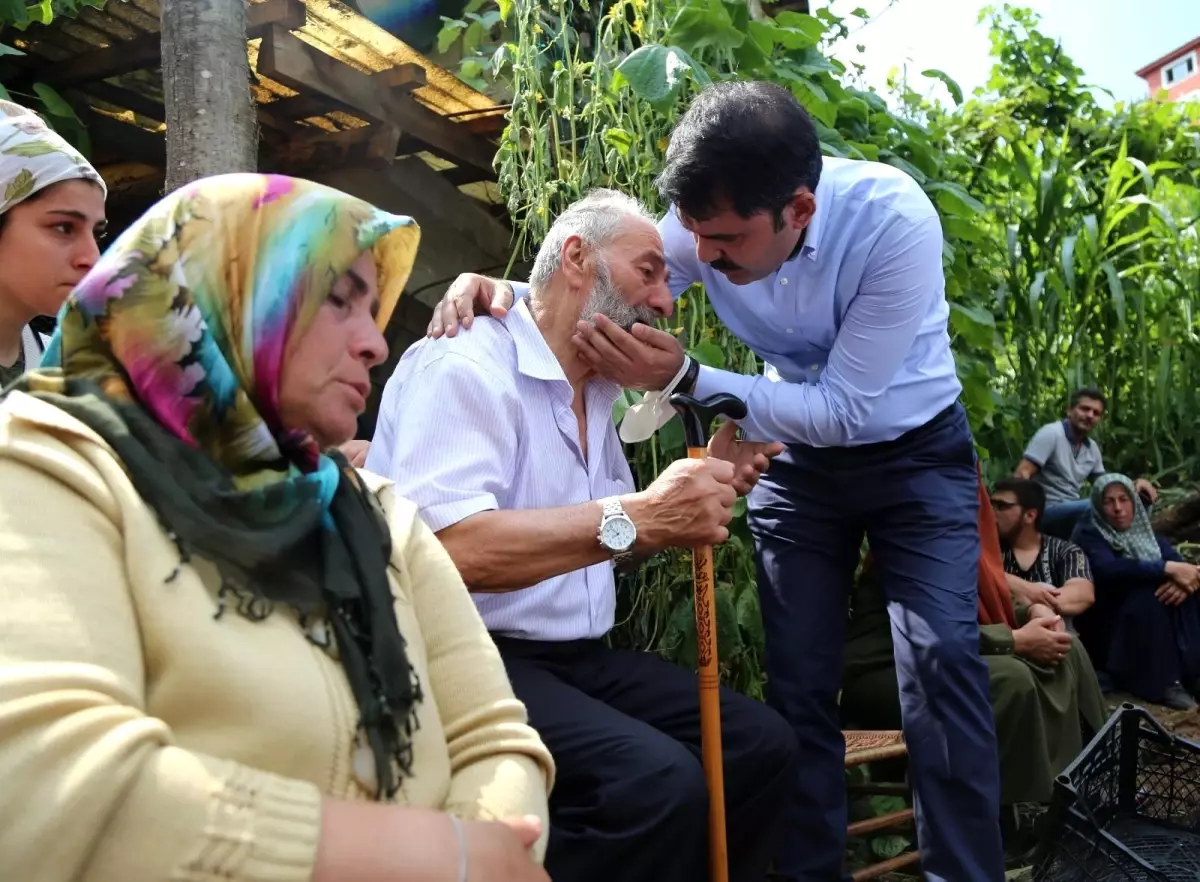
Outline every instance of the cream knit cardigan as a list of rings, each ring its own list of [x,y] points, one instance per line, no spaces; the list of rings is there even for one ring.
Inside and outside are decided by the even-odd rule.
[[[14,882],[298,882],[310,879],[319,834],[321,797],[371,799],[376,785],[371,751],[355,743],[356,705],[340,666],[319,644],[329,638],[321,622],[304,631],[291,611],[280,609],[256,624],[230,609],[216,619],[218,578],[211,564],[195,560],[169,581],[180,554],[133,487],[113,452],[92,430],[55,407],[17,392],[0,404],[0,878]],[[451,560],[409,504],[380,479],[367,476],[390,520],[393,548],[390,571],[398,623],[425,694],[413,743],[414,775],[404,780],[397,802],[446,810],[464,818],[539,815],[545,828],[553,761],[509,686],[502,662]]]

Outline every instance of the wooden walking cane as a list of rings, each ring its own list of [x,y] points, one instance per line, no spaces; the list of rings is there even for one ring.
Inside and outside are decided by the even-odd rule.
[[[709,862],[711,882],[728,882],[728,868],[719,692],[719,676],[717,642],[717,622],[712,549],[711,545],[694,548],[692,553],[699,681],[699,691],[703,766],[709,794]],[[682,418],[689,459],[704,459],[707,455],[707,432],[717,415],[736,420],[744,418],[747,411],[745,403],[734,395],[725,392],[702,400],[677,392],[668,400]]]

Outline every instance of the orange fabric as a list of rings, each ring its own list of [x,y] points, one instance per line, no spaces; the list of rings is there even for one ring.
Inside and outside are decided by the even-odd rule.
[[[978,592],[979,621],[981,625],[1007,624],[1012,629],[1017,628],[1016,618],[1011,596],[1007,584],[996,522],[989,495],[982,476],[981,466],[977,462],[979,506],[979,526],[981,546],[979,563]]]

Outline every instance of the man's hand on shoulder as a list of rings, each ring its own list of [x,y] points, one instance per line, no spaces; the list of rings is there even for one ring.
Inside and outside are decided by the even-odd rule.
[[[593,323],[580,321],[572,341],[581,357],[601,375],[625,388],[644,390],[661,390],[673,379],[683,365],[684,355],[683,348],[674,335],[642,323],[635,324],[631,331],[627,331],[606,317],[599,314],[591,318]]]
[[[505,282],[474,273],[465,273],[458,276],[434,311],[427,329],[427,336],[436,339],[444,334],[451,337],[456,335],[460,323],[465,330],[470,328],[474,315],[490,315],[496,318],[503,318],[514,302],[513,289]]]
[[[622,503],[637,529],[639,543],[656,550],[668,547],[693,547],[723,543],[730,535],[727,528],[737,496],[733,485],[735,470],[732,464],[723,460],[708,458],[704,459],[681,459],[672,463],[643,491],[623,498]]]
[[[772,459],[784,450],[784,445],[779,442],[750,442],[737,440],[736,434],[738,430],[736,423],[728,421],[721,425],[710,441],[708,447],[709,456],[729,462],[734,466],[735,471],[733,485],[739,496],[746,496],[757,483],[762,473],[766,471]]]

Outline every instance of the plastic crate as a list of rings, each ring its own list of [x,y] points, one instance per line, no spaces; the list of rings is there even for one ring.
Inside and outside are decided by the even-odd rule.
[[[1122,704],[1070,766],[1058,777],[1045,831],[1035,859],[1034,882],[1197,882],[1200,878],[1200,745],[1172,735],[1145,709],[1128,703]]]

